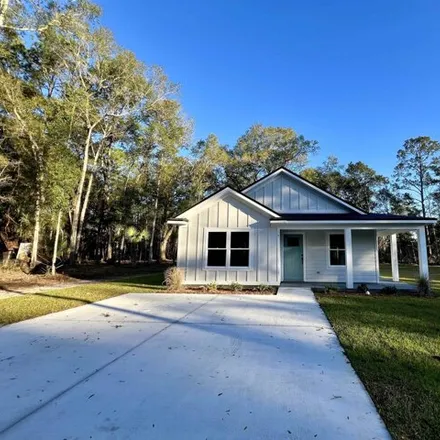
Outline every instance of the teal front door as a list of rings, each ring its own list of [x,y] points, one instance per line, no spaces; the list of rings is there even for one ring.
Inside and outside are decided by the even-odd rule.
[[[303,281],[303,244],[301,235],[284,235],[283,240],[284,264],[284,281]]]

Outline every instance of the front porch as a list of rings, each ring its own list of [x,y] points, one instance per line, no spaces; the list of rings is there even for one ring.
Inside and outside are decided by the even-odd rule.
[[[394,286],[400,290],[415,290],[414,285],[400,281],[399,270],[397,234],[411,232],[417,237],[419,266],[418,271],[419,276],[429,278],[429,272],[425,230],[424,226],[403,223],[390,225],[386,224],[360,224],[334,225],[282,222],[277,222],[279,242],[279,284],[297,286],[320,287],[332,285],[355,290],[359,284],[367,284],[371,290],[379,290],[388,286]],[[379,236],[390,236],[391,265],[392,279],[382,279],[380,275],[378,244]]]
[[[320,288],[324,288],[330,286],[334,286],[339,290],[343,290],[347,288],[346,283],[338,282],[339,283],[311,282],[282,282],[279,287],[299,287]],[[398,290],[413,291],[417,290],[415,285],[403,282],[398,282],[382,280],[378,283],[368,283],[368,286],[371,291],[378,291],[386,287],[395,286]],[[353,283],[353,289],[356,290],[358,286],[366,283]]]

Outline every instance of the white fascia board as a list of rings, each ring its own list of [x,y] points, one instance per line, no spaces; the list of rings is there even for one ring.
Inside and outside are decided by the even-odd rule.
[[[211,203],[224,198],[229,195],[232,195],[247,205],[252,207],[259,212],[263,212],[267,215],[273,218],[278,218],[282,217],[270,209],[262,205],[248,197],[236,191],[231,188],[227,187],[208,198],[178,216],[181,217],[191,215],[199,211],[204,208],[206,204]]]
[[[323,190],[310,182],[304,179],[302,179],[284,169],[280,169],[272,174],[270,174],[260,180],[249,187],[242,191],[245,194],[254,188],[268,179],[274,178],[283,172],[287,176],[315,190],[326,197],[344,206],[349,209],[363,215],[367,214],[365,212],[347,203],[335,196],[328,192]]]
[[[168,220],[166,223],[169,225],[176,225],[181,226],[188,225],[188,222],[184,220]]]
[[[341,224],[341,225],[348,224],[355,224],[365,225],[374,224],[391,225],[395,227],[399,225],[410,225],[414,224],[415,226],[420,225],[435,224],[437,220],[427,220],[421,219],[419,220],[362,220],[358,221],[354,220],[311,220],[307,221],[289,220],[270,220],[271,224],[282,225],[312,225],[316,224],[323,225],[330,224],[334,225]]]

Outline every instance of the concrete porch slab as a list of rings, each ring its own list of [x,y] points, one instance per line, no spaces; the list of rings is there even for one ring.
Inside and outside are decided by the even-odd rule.
[[[328,286],[334,286],[341,290],[346,289],[346,283],[328,282],[282,282],[281,287],[285,286],[288,287],[311,288],[322,288]],[[402,290],[415,291],[417,286],[407,283],[401,282],[397,282],[382,280],[378,283],[366,283],[371,290],[380,290],[385,287],[390,286],[395,286],[397,289]],[[365,283],[354,283],[354,290],[360,285]]]

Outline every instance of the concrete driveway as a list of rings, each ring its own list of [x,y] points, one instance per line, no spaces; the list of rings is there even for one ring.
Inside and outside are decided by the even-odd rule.
[[[211,439],[389,439],[388,434],[369,397],[344,356],[337,339],[309,289],[290,288],[275,296],[131,294],[12,325],[0,329],[0,438],[6,439]]]

